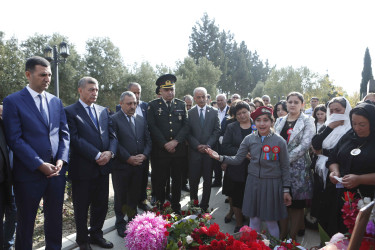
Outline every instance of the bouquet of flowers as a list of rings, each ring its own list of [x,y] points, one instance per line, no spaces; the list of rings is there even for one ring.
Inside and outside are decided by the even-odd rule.
[[[359,210],[357,205],[359,200],[358,198],[355,198],[355,193],[352,193],[348,191],[344,193],[345,197],[344,198],[345,202],[341,211],[342,211],[342,216],[344,225],[348,228],[350,234],[351,234],[354,228],[356,218],[358,214]]]
[[[127,226],[125,241],[125,245],[128,249],[132,250],[147,249],[163,249],[166,247],[167,241],[168,232],[166,228],[167,222],[160,216],[156,216],[156,214],[151,212],[147,212],[136,216]]]

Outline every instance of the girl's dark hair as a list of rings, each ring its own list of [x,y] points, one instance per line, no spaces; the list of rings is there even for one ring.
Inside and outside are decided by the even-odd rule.
[[[274,107],[273,112],[274,119],[277,119],[278,118],[277,111],[277,106],[280,105],[281,105],[283,110],[287,112],[288,112],[287,109],[287,102],[284,100],[280,100],[280,101],[276,103]]]
[[[346,109],[346,102],[345,98],[341,97],[335,97],[329,101],[328,106],[329,108],[330,104],[334,103],[338,103]]]
[[[319,111],[323,111],[323,112],[327,113],[327,109],[324,104],[320,104],[316,106],[313,112],[313,117],[315,120],[315,124],[317,124],[318,120],[316,113]]]
[[[287,96],[287,102],[291,96],[294,96],[298,97],[299,100],[303,103],[304,103],[304,98],[302,94],[298,92],[290,92]]]
[[[239,110],[240,110],[244,108],[248,110],[249,111],[250,111],[250,107],[248,103],[244,101],[238,101],[235,107],[234,114],[235,116],[236,114]]]

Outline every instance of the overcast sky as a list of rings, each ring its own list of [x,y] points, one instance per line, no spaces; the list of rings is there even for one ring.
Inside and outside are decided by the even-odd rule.
[[[82,55],[85,50],[85,42],[92,37],[109,37],[114,44],[119,47],[125,63],[128,67],[136,62],[149,61],[152,65],[163,64],[174,69],[176,61],[181,60],[187,56],[189,39],[193,26],[202,17],[204,12],[222,29],[231,31],[238,42],[245,41],[251,51],[256,50],[262,59],[268,59],[271,65],[275,65],[279,68],[291,65],[292,67],[306,66],[315,72],[322,74],[328,73],[336,85],[342,86],[349,94],[359,90],[364,54],[367,46],[370,50],[370,55],[375,55],[375,1],[335,1],[329,0],[299,1],[243,1],[179,0],[147,1],[143,0],[131,1],[116,1],[112,0],[100,1],[75,0],[61,1],[25,1],[9,0],[1,2],[0,15],[0,30],[6,32],[6,39],[15,36],[21,41],[36,33],[50,35],[57,32],[68,37]]]

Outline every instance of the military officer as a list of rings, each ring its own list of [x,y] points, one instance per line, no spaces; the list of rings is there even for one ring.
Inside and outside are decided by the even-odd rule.
[[[161,97],[150,102],[148,108],[148,123],[153,143],[153,152],[157,162],[156,167],[159,169],[152,169],[157,173],[155,177],[155,190],[156,198],[160,203],[161,207],[165,200],[165,186],[170,172],[172,179],[172,197],[171,201],[172,209],[178,214],[181,208],[180,204],[181,188],[181,172],[182,162],[187,159],[185,141],[188,133],[188,129],[186,105],[184,101],[175,98],[175,87],[176,77],[170,73],[157,78],[156,84],[160,91]]]

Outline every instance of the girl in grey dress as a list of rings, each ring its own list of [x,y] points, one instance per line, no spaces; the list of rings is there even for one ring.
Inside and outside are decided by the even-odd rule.
[[[234,165],[240,164],[249,152],[251,156],[249,165],[242,210],[244,214],[250,217],[250,227],[259,232],[261,221],[265,221],[269,232],[273,236],[279,238],[279,230],[277,221],[287,217],[287,213],[286,206],[291,205],[290,186],[289,159],[286,142],[282,137],[276,134],[270,129],[273,122],[272,109],[267,107],[262,106],[250,115],[254,121],[257,128],[256,132],[245,137],[236,155],[231,157],[225,156],[220,156],[214,151],[210,149],[205,150],[211,157],[222,162]]]

